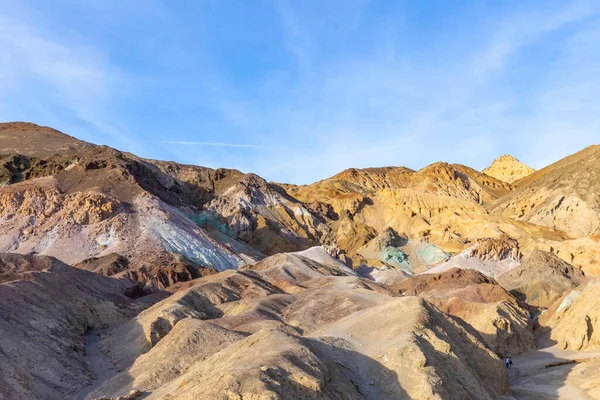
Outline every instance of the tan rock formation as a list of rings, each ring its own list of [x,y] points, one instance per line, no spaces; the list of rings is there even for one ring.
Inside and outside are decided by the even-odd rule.
[[[500,261],[506,259],[510,259],[518,261],[522,258],[519,248],[519,243],[506,235],[502,235],[498,238],[483,238],[478,240],[475,245],[468,249],[467,254],[471,257],[475,257],[482,261]]]
[[[525,165],[515,158],[509,155],[504,155],[492,161],[494,162],[482,171],[484,174],[510,184],[528,176],[535,172],[535,170]]]
[[[550,339],[565,349],[579,350],[600,348],[600,330],[599,326],[600,316],[600,281],[594,280],[577,288],[567,292],[550,306],[547,311],[539,317],[539,323],[549,334]]]
[[[481,238],[476,243],[459,254],[440,264],[423,272],[429,274],[444,272],[456,268],[476,270],[491,277],[496,277],[513,269],[518,266],[522,256],[520,251],[518,242],[502,233],[499,238]]]
[[[599,202],[600,190],[600,179],[594,171],[597,171],[600,161],[600,146],[591,146],[530,175],[526,178],[518,182],[516,191],[501,199],[495,209],[508,217],[562,230],[575,237],[589,236],[600,232]]]

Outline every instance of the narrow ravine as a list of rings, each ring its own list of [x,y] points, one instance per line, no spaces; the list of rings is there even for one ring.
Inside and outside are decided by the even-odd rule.
[[[74,395],[72,399],[85,399],[87,395],[99,387],[107,380],[116,375],[117,370],[108,357],[101,351],[99,343],[104,330],[90,330],[85,334],[86,352],[86,360],[93,379],[90,384]]]

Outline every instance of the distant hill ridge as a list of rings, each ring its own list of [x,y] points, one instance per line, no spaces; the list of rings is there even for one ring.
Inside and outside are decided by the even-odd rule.
[[[600,225],[595,171],[600,170],[596,147],[589,148],[536,172],[511,156],[501,156],[482,172],[463,165],[437,162],[416,171],[402,167],[347,169],[327,179],[307,185],[269,183],[259,176],[228,169],[216,169],[145,159],[113,149],[84,142],[53,129],[23,122],[0,123],[0,175],[4,187],[0,189],[0,199],[6,219],[0,221],[0,251],[54,256],[67,263],[77,264],[94,257],[126,257],[128,268],[136,270],[151,256],[144,274],[122,271],[145,283],[153,282],[162,286],[195,277],[193,266],[212,268],[218,271],[239,266],[284,251],[299,251],[314,246],[335,244],[357,266],[368,261],[369,265],[391,266],[400,262],[408,270],[416,272],[432,267],[431,260],[462,252],[482,238],[498,238],[505,234],[518,242],[525,257],[538,249],[549,251],[588,273],[600,272],[600,265],[595,263]],[[378,246],[375,239],[389,228],[398,238],[393,246]],[[156,263],[160,264],[179,276],[165,276]]]

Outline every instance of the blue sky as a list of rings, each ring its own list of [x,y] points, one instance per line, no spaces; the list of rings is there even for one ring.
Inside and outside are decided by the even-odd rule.
[[[166,1],[80,0],[76,1],[2,0],[0,4],[0,121],[23,120],[48,125],[79,138],[144,156],[212,167],[227,167],[257,173],[269,180],[302,183],[323,179],[349,167],[402,165],[417,169],[439,160],[484,168],[496,157],[508,152],[537,169],[600,140],[600,1],[498,1],[240,0]]]

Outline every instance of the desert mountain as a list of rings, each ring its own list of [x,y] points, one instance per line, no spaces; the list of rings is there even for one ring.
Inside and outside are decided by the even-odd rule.
[[[105,147],[88,145],[53,130],[29,124],[5,124],[0,139],[0,147],[5,149],[2,167],[7,185],[0,191],[1,217],[0,228],[3,234],[0,240],[0,251],[55,256],[69,264],[85,263],[87,259],[117,256],[123,259],[129,271],[109,271],[126,273],[160,289],[171,280],[160,271],[163,266],[171,265],[174,273],[182,272],[190,278],[199,277],[187,265],[223,270],[255,261],[278,249],[301,250],[318,241],[326,227],[297,201],[281,194],[259,177],[230,170],[214,170],[146,160]],[[31,146],[44,148],[44,153],[31,152]],[[22,140],[15,142],[19,133]],[[20,142],[25,147],[16,147]]]
[[[23,122],[13,122],[11,123],[0,123],[0,141],[3,145],[0,149],[0,154],[5,155],[18,154],[29,157],[46,158],[56,155],[72,155],[96,146],[91,144],[81,141],[49,127],[35,125],[35,124]]]
[[[496,205],[495,210],[501,211],[503,215],[519,220],[526,221],[564,231],[576,238],[592,235],[598,233],[600,228],[600,203],[599,199],[600,179],[596,173],[600,165],[600,146],[591,146],[579,152],[530,175],[519,182],[515,191],[504,197]]]
[[[0,243],[0,251],[52,255],[71,265],[115,254],[127,259],[129,272],[161,287],[170,278],[161,277],[155,265],[171,264],[174,272],[189,270],[188,264],[220,270],[234,268],[282,251],[299,251],[318,244],[335,245],[358,265],[370,260],[395,267],[399,260],[408,272],[419,272],[447,259],[449,253],[459,253],[480,239],[507,235],[516,240],[526,255],[536,249],[553,250],[563,259],[581,266],[593,257],[587,241],[594,241],[594,236],[583,236],[576,240],[555,226],[510,213],[510,199],[533,192],[521,187],[540,184],[530,176],[515,189],[504,182],[464,166],[436,163],[417,171],[398,167],[347,170],[329,179],[305,186],[269,183],[255,175],[232,170],[212,169],[144,159],[102,146],[89,145],[50,129],[28,124],[4,124],[9,136],[0,136],[0,145],[14,153],[5,152],[4,171],[6,185],[0,192],[3,216],[0,226],[4,234]],[[29,134],[35,141],[43,135],[45,154],[30,155]],[[381,237],[390,228],[404,244],[386,245]],[[548,177],[554,173],[543,170],[531,176]],[[18,134],[22,135],[22,149],[13,143]],[[33,219],[26,217],[33,214],[43,216]],[[183,274],[192,278],[197,275],[189,272]],[[588,160],[584,153],[577,160]]]
[[[483,170],[482,173],[507,183],[511,184],[514,182],[531,175],[535,170],[525,165],[515,158],[509,155],[503,155],[493,161],[491,165]]]
[[[21,399],[143,398],[154,399],[218,398],[495,399],[510,398],[509,380],[499,356],[526,354],[536,347],[533,311],[548,307],[539,319],[540,328],[565,349],[592,349],[598,346],[595,274],[600,274],[598,146],[593,146],[534,173],[513,160],[504,158],[482,173],[461,164],[435,163],[418,170],[401,167],[350,169],[308,186],[269,182],[255,174],[145,159],[107,147],[85,143],[55,130],[26,123],[0,124],[0,371],[0,398]]]
[[[600,228],[600,180],[597,173],[600,167],[600,146],[595,145],[587,148],[536,172],[518,182],[515,190],[497,201],[493,209],[493,213],[519,221],[524,221],[540,226],[546,226],[558,232],[564,232],[568,235],[567,240],[557,240],[547,237],[536,245],[540,249],[553,252],[567,262],[583,268],[586,273],[599,274],[600,270],[598,248],[598,235]]]

